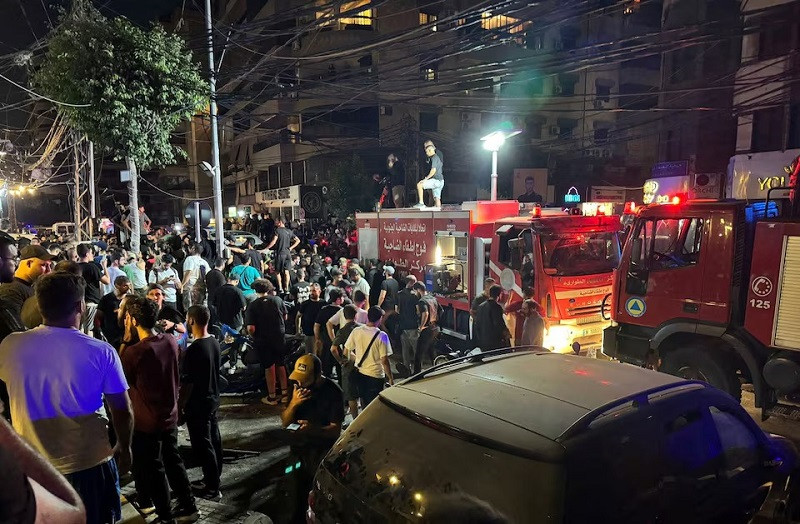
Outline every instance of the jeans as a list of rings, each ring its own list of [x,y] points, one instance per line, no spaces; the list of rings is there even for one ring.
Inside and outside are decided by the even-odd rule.
[[[178,450],[177,437],[177,427],[163,432],[153,433],[146,433],[134,431],[132,443],[133,461],[133,474],[140,500],[152,501],[158,515],[163,520],[168,520],[172,518],[172,513],[170,505],[170,486],[177,496],[179,504],[191,507],[195,505],[186,471]]]
[[[203,482],[208,490],[219,491],[223,455],[221,439],[217,418],[216,410],[210,413],[186,414],[186,423],[189,434],[192,451],[196,459],[200,463],[203,473]]]
[[[85,506],[87,518],[87,524],[113,524],[121,518],[120,490],[118,472],[115,460],[111,457],[109,460],[92,468],[63,475],[80,496]]]
[[[305,352],[308,354],[314,354],[314,347],[315,337],[312,335],[304,335],[304,344]]]
[[[83,321],[81,331],[85,334],[92,335],[94,328],[94,322],[97,310],[98,305],[95,303],[86,303],[85,315],[83,317]]]
[[[420,333],[417,345],[414,363],[414,373],[417,373],[432,366],[434,360],[436,356],[436,346],[440,333],[440,329],[436,324],[431,324],[424,328]]]
[[[417,342],[419,337],[419,333],[418,329],[409,329],[401,332],[402,358],[405,365],[409,370],[413,371],[413,367],[417,348]]]

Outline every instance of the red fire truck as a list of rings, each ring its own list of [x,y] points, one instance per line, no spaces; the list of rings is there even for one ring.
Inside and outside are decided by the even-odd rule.
[[[604,331],[603,352],[608,356],[639,365],[650,364],[667,373],[704,380],[740,399],[742,382],[753,384],[756,406],[769,409],[787,394],[800,392],[800,225],[800,221],[779,217],[776,202],[698,201],[649,206],[639,210],[614,277],[613,295],[609,296],[614,324]]]
[[[553,350],[565,352],[580,348],[590,352],[600,348],[603,328],[609,324],[601,319],[601,302],[611,289],[612,271],[619,261],[619,217],[602,215],[603,207],[593,206],[594,216],[570,214],[561,209],[550,210],[537,207],[521,210],[517,201],[481,201],[464,203],[451,209],[432,211],[409,209],[392,209],[356,215],[360,257],[391,262],[404,273],[411,273],[426,283],[446,312],[439,322],[443,333],[466,343],[470,340],[471,328],[470,304],[482,292],[484,279],[491,276],[507,291],[509,303],[521,301],[523,288],[534,288],[534,299],[542,306],[548,325],[545,345]],[[507,322],[513,326],[515,315],[508,315]],[[511,329],[516,336],[521,329],[521,325]]]

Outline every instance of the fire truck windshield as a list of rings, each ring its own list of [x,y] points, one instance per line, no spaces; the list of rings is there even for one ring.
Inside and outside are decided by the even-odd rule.
[[[619,244],[616,232],[599,232],[601,233],[547,234],[540,235],[544,270],[548,274],[562,276],[573,276],[604,273],[610,272],[617,267],[619,260]]]

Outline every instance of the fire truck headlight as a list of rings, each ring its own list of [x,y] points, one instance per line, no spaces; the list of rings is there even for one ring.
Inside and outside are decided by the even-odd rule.
[[[563,325],[551,325],[544,337],[544,347],[558,353],[571,353],[572,349],[571,345],[573,337],[573,334],[571,326]]]

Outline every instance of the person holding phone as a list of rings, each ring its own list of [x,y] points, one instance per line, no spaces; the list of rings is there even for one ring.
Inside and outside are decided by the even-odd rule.
[[[156,265],[150,273],[148,281],[151,284],[158,283],[164,290],[164,305],[177,311],[177,292],[182,291],[182,284],[179,275],[172,265],[176,259],[170,254],[166,254],[161,257],[161,263]]]
[[[297,383],[288,405],[281,415],[283,427],[292,431],[291,450],[293,457],[302,464],[296,474],[297,501],[296,516],[300,517],[305,513],[306,497],[301,495],[310,491],[317,467],[339,437],[344,419],[344,404],[342,391],[335,382],[322,374],[322,362],[316,355],[305,354],[297,359],[293,372],[289,375],[289,380]]]

